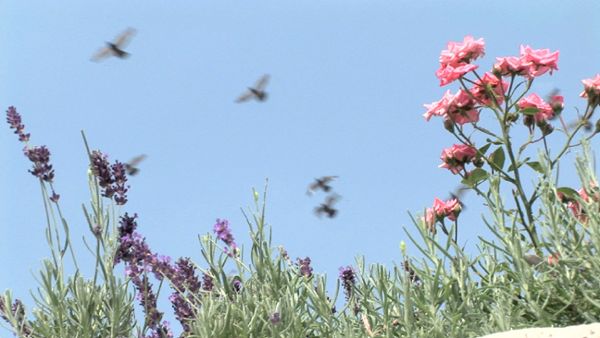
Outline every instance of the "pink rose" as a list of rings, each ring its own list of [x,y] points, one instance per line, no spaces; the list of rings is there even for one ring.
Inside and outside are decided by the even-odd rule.
[[[553,70],[558,70],[557,64],[559,55],[559,51],[552,52],[548,49],[541,49],[535,50],[528,46],[521,46],[520,50],[521,58],[523,62],[529,65],[529,77],[537,77],[542,75],[549,71],[551,75]]]
[[[448,65],[454,67],[470,62],[484,55],[485,45],[483,38],[480,38],[476,40],[471,36],[465,36],[462,42],[448,42],[447,49],[442,51],[439,60],[441,64],[445,66]]]
[[[456,199],[452,199],[447,201],[443,201],[438,198],[435,198],[432,208],[427,208],[424,216],[423,220],[429,231],[434,234],[436,233],[435,225],[438,221],[442,221],[446,217],[452,221],[456,221],[458,216],[461,211],[461,207],[460,202]]]
[[[435,74],[440,80],[440,86],[446,85],[460,78],[469,72],[478,68],[479,66],[465,63],[461,63],[454,66],[442,64]]]
[[[541,122],[553,117],[554,113],[553,108],[540,97],[536,94],[530,94],[529,96],[522,99],[518,102],[518,106],[521,111],[527,108],[535,108],[539,110],[534,116],[536,122]]]
[[[445,215],[452,221],[456,221],[456,220],[462,209],[462,208],[458,199],[453,199],[445,202],[445,206],[444,211]]]
[[[518,57],[496,57],[497,62],[493,65],[493,71],[498,74],[502,76],[513,75],[511,74],[520,75],[525,75],[529,74],[529,64],[524,62],[525,61]]]
[[[441,159],[443,163],[438,166],[441,168],[445,168],[450,170],[454,174],[458,173],[464,169],[464,164],[471,162],[475,157],[478,151],[473,147],[466,145],[456,144],[451,147],[443,150],[441,155]]]
[[[428,122],[432,116],[443,116],[446,120],[450,120],[458,124],[462,125],[466,123],[479,121],[479,111],[475,107],[475,102],[469,93],[461,90],[456,94],[454,95],[447,91],[442,99],[433,103],[424,105],[427,110],[423,115]]]
[[[475,107],[475,102],[469,93],[461,89],[457,94],[453,96],[449,103],[447,108],[446,117],[452,121],[460,125],[464,125],[466,123],[479,121],[479,111]]]
[[[504,99],[504,94],[508,88],[508,84],[500,78],[491,73],[486,72],[482,78],[482,79],[477,81],[474,86],[470,91],[477,101],[485,105],[490,106],[494,105],[496,101],[498,105],[502,103]],[[495,102],[492,98],[492,94],[495,98]]]
[[[580,95],[580,97],[587,97],[590,105],[594,106],[600,104],[600,74],[597,74],[594,78],[581,80],[584,85],[584,91]]]
[[[432,208],[437,218],[443,218],[445,215],[446,206],[445,202],[437,198],[434,198],[434,203]]]
[[[448,90],[444,95],[444,97],[439,101],[434,102],[430,104],[426,104],[424,105],[427,110],[423,115],[428,122],[432,116],[446,116],[449,101],[452,99],[453,95]]]

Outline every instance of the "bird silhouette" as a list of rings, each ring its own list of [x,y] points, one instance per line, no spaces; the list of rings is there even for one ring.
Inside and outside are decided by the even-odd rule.
[[[139,168],[137,168],[137,165],[141,162],[147,157],[144,153],[140,155],[135,157],[125,164],[125,168],[127,172],[128,175],[133,176],[137,175],[139,172]]]
[[[248,90],[238,97],[235,102],[238,103],[245,102],[249,100],[254,98],[258,101],[262,102],[266,100],[268,95],[265,90],[265,88],[270,78],[269,74],[265,74],[255,83],[254,87],[248,87]]]
[[[324,192],[328,192],[331,190],[331,186],[328,184],[337,178],[339,177],[337,176],[324,176],[319,178],[315,178],[315,182],[309,185],[307,190],[307,194],[312,195],[316,190],[320,189],[324,191]]]
[[[314,211],[316,215],[320,217],[325,213],[329,218],[333,218],[337,215],[338,211],[337,209],[333,208],[333,206],[340,198],[340,196],[336,194],[332,195],[331,195],[326,198],[325,203],[320,204],[320,206],[316,207]]]
[[[115,56],[122,59],[128,57],[130,54],[122,49],[127,46],[136,31],[132,28],[128,28],[123,32],[116,37],[113,42],[106,42],[106,46],[100,49],[92,56],[91,60],[96,62],[102,60],[111,56]]]

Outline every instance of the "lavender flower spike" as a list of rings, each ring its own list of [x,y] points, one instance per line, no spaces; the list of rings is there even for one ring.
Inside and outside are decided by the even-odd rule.
[[[28,171],[33,175],[47,182],[52,183],[54,176],[54,171],[50,162],[50,153],[48,149],[44,146],[37,147],[25,148],[24,153],[33,164],[33,169]]]
[[[354,286],[356,281],[355,278],[355,273],[352,267],[351,266],[347,266],[345,267],[340,267],[339,272],[340,270],[339,277],[340,279],[345,292],[346,298],[347,300],[351,298],[353,289]]]
[[[233,236],[229,227],[229,223],[227,220],[223,220],[217,219],[216,223],[214,226],[214,231],[219,239],[221,239],[227,246],[226,251],[229,256],[233,257],[237,248],[237,245],[234,240]]]
[[[310,265],[312,260],[308,257],[307,257],[303,259],[297,257],[297,263],[299,267],[300,276],[301,275],[307,277],[311,277],[313,269]]]
[[[10,106],[7,111],[7,123],[9,124],[11,129],[15,129],[14,133],[19,136],[19,141],[24,142],[28,142],[30,137],[30,133],[24,133],[24,128],[26,127],[22,124],[22,120],[20,114],[16,110],[15,106]]]

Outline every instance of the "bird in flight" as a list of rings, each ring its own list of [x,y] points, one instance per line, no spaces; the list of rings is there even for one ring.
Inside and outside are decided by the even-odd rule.
[[[320,189],[324,191],[324,192],[328,192],[331,190],[331,186],[328,184],[337,178],[339,177],[337,176],[324,176],[319,178],[315,178],[315,182],[309,185],[307,192],[307,194],[312,195],[316,190]]]
[[[248,87],[248,90],[238,97],[235,102],[238,103],[244,102],[254,98],[255,99],[261,102],[265,101],[268,95],[265,90],[265,88],[269,80],[270,76],[268,74],[265,74],[255,83],[254,87]]]
[[[115,56],[122,59],[128,57],[130,54],[122,49],[127,46],[127,45],[136,31],[132,28],[128,28],[123,32],[115,38],[113,42],[106,42],[106,46],[100,49],[92,56],[91,60],[96,62],[104,59],[111,56]]]
[[[462,201],[463,196],[468,192],[470,188],[462,184],[460,185],[454,189],[454,191],[449,193],[450,197],[450,199],[457,199],[463,210],[467,209],[466,208],[466,207]]]
[[[333,218],[337,215],[338,211],[337,209],[333,208],[333,205],[339,200],[340,196],[336,194],[332,195],[331,195],[326,198],[325,203],[322,203],[320,206],[316,207],[314,211],[316,215],[320,217],[325,213],[329,218]]]
[[[125,168],[127,172],[128,175],[133,176],[137,175],[139,172],[139,168],[137,168],[137,165],[141,162],[147,157],[144,153],[140,155],[135,157],[125,164]]]

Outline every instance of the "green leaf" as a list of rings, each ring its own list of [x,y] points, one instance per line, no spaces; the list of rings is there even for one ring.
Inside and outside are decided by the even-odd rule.
[[[491,145],[491,143],[487,143],[487,144],[478,149],[478,150],[481,154],[485,155],[485,154]]]
[[[559,192],[563,194],[568,198],[570,199],[574,199],[576,197],[574,196],[579,196],[578,192],[575,190],[571,188],[567,187],[559,187],[561,188],[557,188],[557,192]]]
[[[498,147],[491,155],[490,157],[490,161],[498,168],[502,169],[504,165],[505,161],[505,155],[503,149],[503,147]]]
[[[526,115],[530,115],[532,116],[539,112],[540,110],[538,108],[532,107],[527,107],[529,108],[522,109],[521,112]]]
[[[534,170],[542,174],[544,174],[544,171],[541,165],[538,161],[533,161],[525,163]]]
[[[482,181],[488,178],[489,175],[488,172],[480,168],[476,168],[470,172],[469,176],[462,180],[462,183],[470,187],[474,187],[475,186]]]

